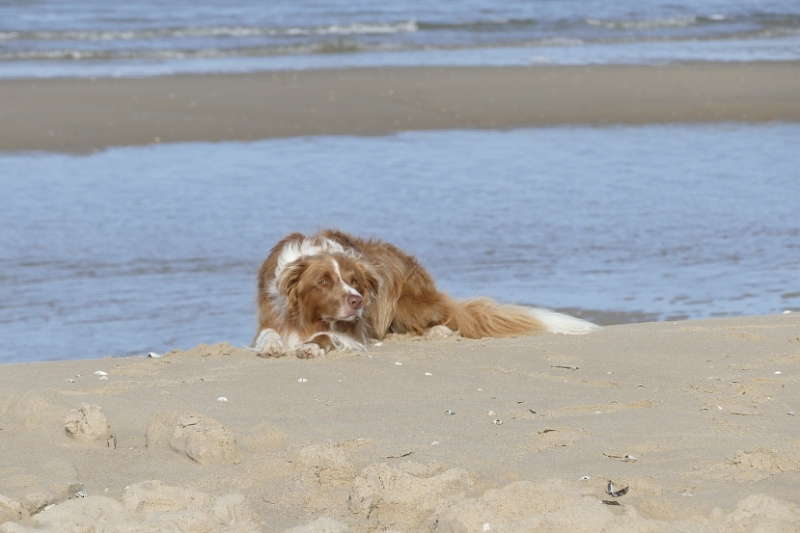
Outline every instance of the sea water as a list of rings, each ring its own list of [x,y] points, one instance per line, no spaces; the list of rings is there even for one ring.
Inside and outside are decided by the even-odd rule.
[[[715,317],[800,311],[800,150],[800,124],[758,124],[713,124],[600,127],[557,127],[499,131],[408,132],[382,137],[311,137],[241,143],[186,143],[110,149],[90,155],[28,153],[0,154],[0,362],[12,362],[142,354],[223,341],[247,346],[255,333],[256,272],[276,241],[289,232],[331,227],[388,240],[420,258],[444,290],[457,297],[488,295],[500,300],[566,310],[602,323]]]
[[[643,2],[636,0],[456,0],[444,2],[397,0],[387,4],[361,0],[272,0],[267,3],[256,0],[176,0],[166,3],[156,0],[113,2],[106,0],[0,0],[0,77],[51,76],[134,76],[189,72],[233,72],[286,69],[422,65],[518,65],[612,63],[654,63],[713,60],[721,61],[800,60],[800,2],[729,0],[662,0]]]

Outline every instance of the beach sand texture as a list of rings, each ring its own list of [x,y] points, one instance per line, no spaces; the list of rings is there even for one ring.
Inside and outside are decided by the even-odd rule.
[[[211,531],[377,532],[574,531],[700,532],[797,531],[800,524],[800,426],[795,415],[800,403],[800,315],[786,315],[616,326],[582,337],[551,335],[494,340],[391,338],[364,355],[337,353],[320,360],[262,359],[250,351],[223,344],[167,353],[161,358],[137,357],[4,365],[0,382],[0,532],[7,533],[34,531],[202,532]],[[608,481],[628,493],[617,497],[607,494]]]
[[[584,337],[526,336],[502,340],[391,338],[364,355],[339,352],[320,360],[262,359],[248,350],[223,344],[167,353],[160,358],[136,357],[3,365],[0,371],[0,532],[355,532],[728,532],[800,531],[800,315],[784,315],[614,326]],[[766,63],[514,68],[430,68],[370,69],[118,79],[0,80],[0,150],[83,152],[109,147],[169,142],[244,140],[319,134],[378,135],[404,130],[467,128],[512,128],[538,125],[800,120],[800,72],[797,63]],[[627,494],[608,495],[608,481]]]
[[[84,152],[108,147],[170,142],[246,140],[309,135],[379,135],[397,131],[466,128],[504,129],[555,124],[629,124],[728,121],[800,121],[800,66],[795,62],[757,62],[753,63],[703,63],[656,66],[632,65],[436,68],[373,68],[242,74],[161,76],[148,78],[48,79],[0,80],[0,151],[33,150]]]

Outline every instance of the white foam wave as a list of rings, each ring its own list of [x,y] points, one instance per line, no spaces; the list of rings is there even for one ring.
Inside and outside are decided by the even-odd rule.
[[[542,46],[580,46],[584,44],[584,40],[576,38],[560,37],[545,39],[537,43]]]
[[[693,16],[685,16],[683,17],[661,18],[652,19],[630,20],[606,20],[590,18],[584,19],[588,25],[602,27],[610,29],[621,29],[625,30],[638,29],[648,29],[678,27],[687,27],[697,24],[697,17]]]
[[[368,34],[389,34],[418,31],[418,26],[415,20],[408,20],[410,21],[392,24],[380,24],[354,23],[346,25],[333,25],[325,27],[309,28],[292,28],[282,31],[288,35],[345,35]]]
[[[250,26],[189,27],[135,30],[77,30],[55,31],[13,32],[0,32],[0,40],[78,41],[123,41],[157,39],[170,39],[216,37],[251,37],[323,35],[389,34],[418,31],[417,21],[412,20],[393,23],[357,23],[316,27],[269,28]]]

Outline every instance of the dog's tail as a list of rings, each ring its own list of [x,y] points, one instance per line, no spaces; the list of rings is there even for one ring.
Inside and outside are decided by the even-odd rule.
[[[556,333],[580,335],[589,333],[602,328],[587,321],[545,309],[500,304],[488,298],[479,298],[463,301],[448,299],[447,306],[447,326],[454,330],[459,330],[462,336],[469,338],[496,337],[506,337],[520,334],[537,333]]]

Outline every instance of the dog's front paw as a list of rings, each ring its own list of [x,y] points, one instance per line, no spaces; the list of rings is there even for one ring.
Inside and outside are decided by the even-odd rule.
[[[298,348],[296,352],[297,357],[304,359],[308,359],[320,357],[324,357],[326,353],[325,349],[321,348],[317,343],[309,342],[305,343]]]
[[[286,355],[286,349],[278,333],[271,329],[265,329],[259,334],[254,347],[260,357],[281,357]]]

